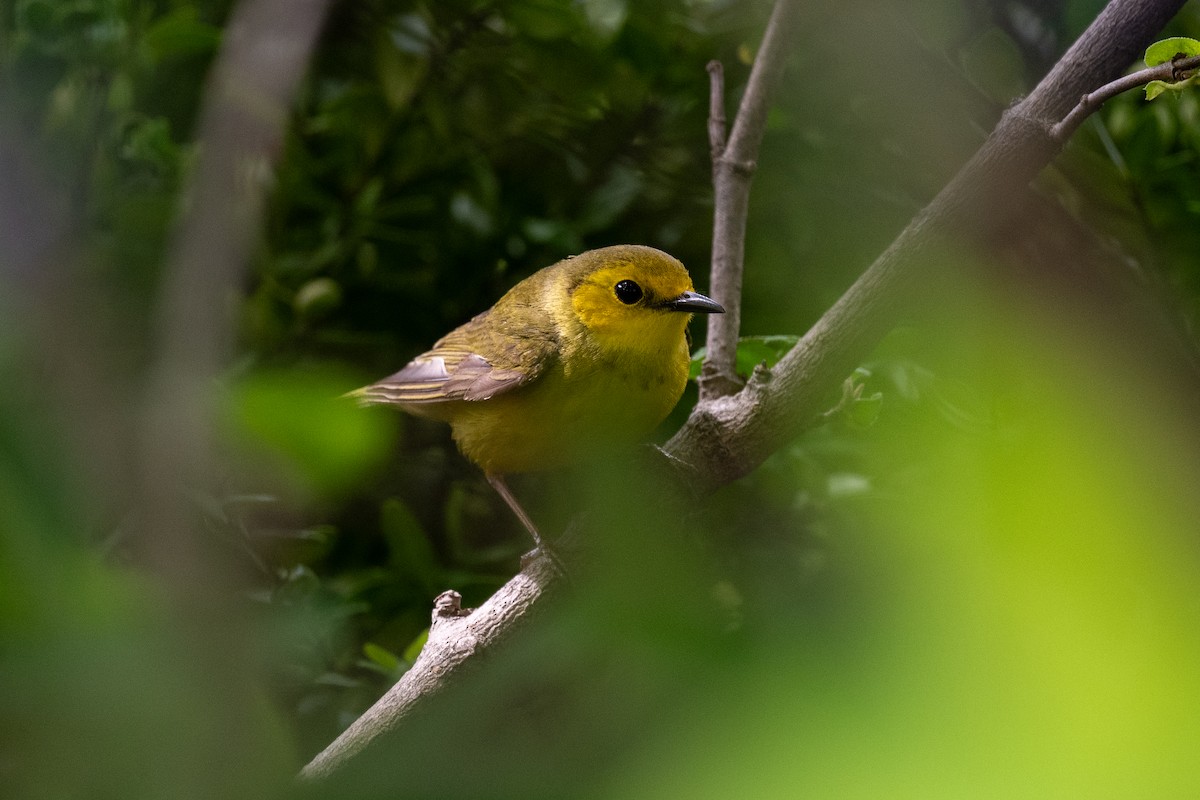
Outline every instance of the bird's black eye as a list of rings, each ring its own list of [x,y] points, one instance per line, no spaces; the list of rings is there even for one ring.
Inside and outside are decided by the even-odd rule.
[[[629,305],[637,303],[643,296],[643,291],[637,283],[631,280],[622,280],[616,284],[614,291],[618,299],[623,303]]]

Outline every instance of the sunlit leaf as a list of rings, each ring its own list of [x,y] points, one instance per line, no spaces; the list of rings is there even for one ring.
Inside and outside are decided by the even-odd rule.
[[[1197,76],[1193,76],[1186,79],[1175,82],[1168,82],[1159,80],[1151,81],[1144,87],[1146,100],[1152,100],[1160,96],[1165,92],[1180,92],[1187,88],[1197,85]]]
[[[1147,66],[1152,67],[1172,61],[1175,57],[1181,55],[1186,57],[1200,55],[1200,41],[1186,37],[1173,37],[1156,42],[1148,47],[1144,59]]]
[[[1172,88],[1172,84],[1159,80],[1154,80],[1145,85],[1144,89],[1146,100],[1153,100],[1164,92]]]

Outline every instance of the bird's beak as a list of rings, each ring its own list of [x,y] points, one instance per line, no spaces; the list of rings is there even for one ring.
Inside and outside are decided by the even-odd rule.
[[[702,313],[724,313],[725,309],[720,304],[705,296],[693,291],[688,291],[667,302],[663,305],[669,310]]]

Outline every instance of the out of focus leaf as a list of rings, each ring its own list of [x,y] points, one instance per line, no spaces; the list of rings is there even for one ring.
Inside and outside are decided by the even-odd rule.
[[[736,358],[736,367],[739,374],[748,378],[755,368],[761,364],[769,368],[774,366],[799,340],[799,336],[785,335],[741,337],[738,342]]]
[[[392,415],[366,412],[341,395],[349,382],[342,376],[331,373],[262,372],[247,376],[234,386],[231,393],[230,418],[249,438],[281,459],[283,464],[319,491],[340,492],[355,484],[363,473],[384,457],[395,438],[396,417]]]
[[[773,366],[798,342],[800,337],[791,335],[744,336],[738,340],[735,362],[738,374],[744,378],[748,378],[759,364],[769,367]],[[692,353],[689,371],[689,377],[694,380],[699,376],[707,351],[706,347],[700,347]]]
[[[409,508],[397,498],[390,498],[384,501],[381,510],[381,530],[388,544],[390,560],[395,567],[409,578],[424,582],[434,579],[441,571],[427,534]]]
[[[16,4],[18,24],[34,35],[49,33],[55,19],[55,14],[53,5],[45,0],[32,0],[28,2]]]
[[[583,0],[583,6],[589,22],[602,36],[610,36],[616,33],[624,23],[628,14],[628,0]]]
[[[340,285],[334,279],[327,277],[319,277],[306,282],[296,293],[293,303],[298,316],[307,321],[317,320],[329,314],[342,303],[342,291]]]
[[[884,396],[880,391],[868,395],[854,398],[846,411],[849,418],[854,424],[865,428],[875,424],[878,419],[883,408]]]
[[[157,20],[145,33],[145,42],[156,60],[172,57],[211,53],[216,49],[220,41],[221,33],[219,29],[197,19],[195,7],[185,5],[180,7],[174,12]]]
[[[428,640],[429,634],[429,629],[425,628],[408,646],[403,653],[403,658],[410,663],[414,663]]]
[[[369,661],[377,665],[387,673],[393,673],[398,670],[401,662],[397,656],[386,649],[372,642],[368,642],[363,645],[363,653]]]

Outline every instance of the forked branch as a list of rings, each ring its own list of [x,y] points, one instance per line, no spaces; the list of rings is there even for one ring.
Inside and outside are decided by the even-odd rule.
[[[667,453],[692,467],[692,478],[701,492],[729,483],[755,469],[766,457],[814,423],[836,399],[837,388],[908,309],[938,287],[940,278],[931,268],[940,252],[971,239],[982,240],[1007,223],[1028,185],[1057,153],[1063,142],[1054,128],[1069,117],[1084,96],[1110,84],[1128,64],[1132,63],[1183,5],[1185,0],[1112,0],[1028,97],[1008,110],[975,156],[770,372],[735,396],[714,398],[703,394],[688,423],[666,445]],[[1079,114],[1096,110],[1098,104],[1090,101]]]
[[[1157,81],[1173,83],[1184,79],[1190,71],[1200,68],[1200,55],[1186,58],[1180,58],[1126,75],[1094,91],[1084,95],[1068,115],[1051,129],[1051,135],[1058,143],[1065,143],[1084,120],[1110,99],[1126,91]]]
[[[731,131],[726,142],[724,111],[724,74],[719,62],[710,62],[710,110],[708,126],[713,165],[714,203],[714,225],[710,287],[711,296],[724,306],[725,314],[709,316],[706,342],[707,354],[699,379],[701,398],[712,399],[733,394],[742,387],[736,372],[736,353],[740,322],[746,220],[751,182],[766,123],[770,94],[782,74],[788,52],[788,43],[798,0],[777,0],[753,66]]]

